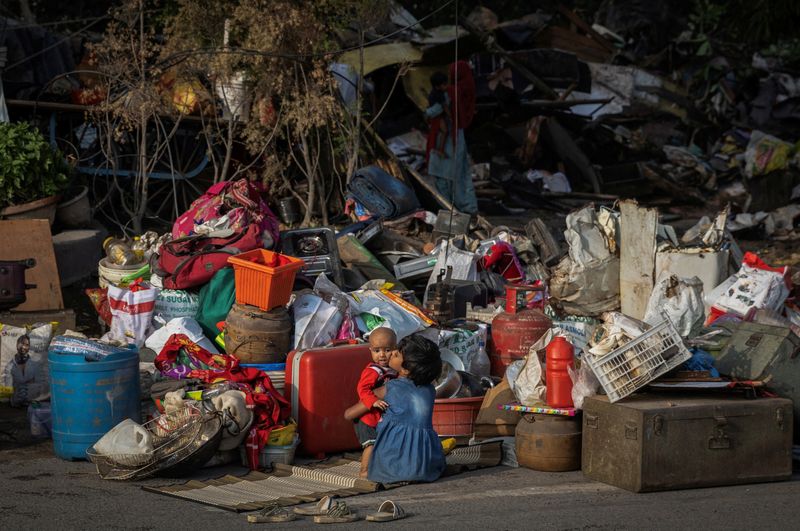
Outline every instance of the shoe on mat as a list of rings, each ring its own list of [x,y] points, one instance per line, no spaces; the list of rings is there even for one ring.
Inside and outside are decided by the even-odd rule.
[[[280,523],[292,521],[296,519],[296,515],[277,503],[267,505],[259,514],[251,514],[247,516],[247,521],[250,523]]]
[[[346,503],[342,501],[334,502],[326,514],[314,516],[313,523],[322,524],[345,523],[353,522],[359,519],[358,514],[351,512]]]
[[[377,522],[383,522],[397,520],[406,517],[406,514],[402,508],[394,502],[390,500],[385,500],[379,507],[377,512],[371,513],[366,516],[366,521]]]
[[[326,495],[319,500],[314,506],[305,508],[297,507],[294,508],[294,513],[298,515],[309,516],[325,515],[327,512],[335,502],[335,496],[328,496]]]

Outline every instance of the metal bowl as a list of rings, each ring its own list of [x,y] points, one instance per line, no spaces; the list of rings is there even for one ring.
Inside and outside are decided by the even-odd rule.
[[[459,371],[464,371],[465,367],[463,362],[460,357],[447,348],[440,348],[440,356],[443,362],[447,362],[455,369]]]
[[[461,387],[462,381],[461,377],[457,370],[447,361],[442,361],[442,370],[439,377],[434,384],[436,392],[436,398],[450,398],[456,395]]]

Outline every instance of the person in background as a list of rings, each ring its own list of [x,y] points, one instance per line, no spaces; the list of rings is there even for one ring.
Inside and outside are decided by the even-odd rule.
[[[362,449],[360,477],[367,478],[368,466],[376,436],[376,428],[381,418],[382,412],[388,407],[387,403],[376,396],[375,390],[383,386],[389,380],[397,377],[397,372],[389,367],[389,361],[393,353],[397,348],[397,338],[395,332],[385,327],[380,327],[373,330],[369,336],[369,344],[372,360],[362,371],[357,387],[359,402],[347,410],[345,418],[354,422],[355,431]]]
[[[13,393],[10,404],[14,407],[20,407],[27,406],[33,397],[29,391],[31,384],[36,383],[36,378],[38,371],[38,364],[34,361],[30,359],[30,337],[27,335],[21,335],[16,342],[17,352],[12,360],[10,360],[4,369],[3,374],[3,379],[4,385],[13,387]]]
[[[449,106],[438,102],[428,107],[425,112],[426,116],[431,122],[427,143],[426,156],[428,163],[428,174],[434,177],[437,190],[447,199],[453,202],[456,209],[464,213],[475,215],[478,210],[476,197],[469,164],[469,158],[465,140],[464,131],[471,123],[475,113],[476,103],[476,88],[470,65],[463,60],[452,64],[449,69],[450,83],[447,87]],[[444,132],[437,124],[436,117],[447,116],[448,110],[452,125],[450,131]],[[436,148],[443,145],[441,150]]]
[[[388,364],[399,376],[374,392],[389,405],[378,425],[376,439],[368,470],[368,480],[382,483],[393,483],[410,481],[431,482],[439,478],[445,468],[445,457],[441,442],[432,425],[433,408],[435,399],[435,390],[432,384],[440,374],[442,366],[440,351],[436,344],[416,333],[401,340],[398,349],[394,351]]]
[[[430,80],[432,88],[428,96],[428,106],[432,107],[439,104],[445,112],[431,119],[430,129],[436,129],[437,133],[434,135],[438,143],[433,147],[440,155],[444,155],[445,145],[448,135],[452,133],[452,123],[450,113],[450,101],[447,92],[448,77],[443,73],[438,71],[431,75]]]

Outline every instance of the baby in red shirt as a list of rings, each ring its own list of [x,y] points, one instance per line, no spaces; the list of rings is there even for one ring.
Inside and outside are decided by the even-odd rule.
[[[397,336],[390,328],[378,327],[371,332],[369,338],[369,346],[372,357],[372,361],[362,371],[357,387],[359,402],[347,410],[344,417],[354,422],[355,431],[363,450],[361,461],[360,476],[367,477],[368,465],[377,433],[376,428],[383,412],[388,407],[387,403],[376,396],[374,390],[382,386],[390,379],[397,377],[397,373],[389,367],[388,363],[392,354],[397,348]]]

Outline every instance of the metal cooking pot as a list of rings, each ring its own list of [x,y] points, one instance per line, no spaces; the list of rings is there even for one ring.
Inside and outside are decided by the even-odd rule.
[[[439,377],[434,384],[436,392],[436,398],[451,398],[456,395],[461,387],[462,383],[461,375],[458,372],[451,364],[446,361],[442,361],[442,370]]]

